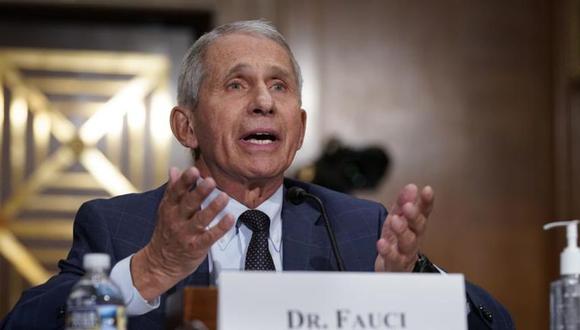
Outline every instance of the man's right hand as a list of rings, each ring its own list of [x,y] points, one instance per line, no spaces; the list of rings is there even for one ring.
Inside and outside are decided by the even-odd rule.
[[[131,262],[131,273],[134,285],[145,300],[151,301],[165,292],[178,282],[196,270],[206,257],[211,246],[219,239],[234,225],[235,221],[231,214],[226,214],[214,227],[206,228],[210,223],[226,206],[229,198],[223,191],[206,207],[202,210],[201,205],[204,200],[216,187],[215,181],[208,177],[192,190],[200,176],[199,172],[194,166],[182,172],[172,167],[169,172],[169,181],[164,195],[159,206],[156,227],[149,243],[134,255]]]

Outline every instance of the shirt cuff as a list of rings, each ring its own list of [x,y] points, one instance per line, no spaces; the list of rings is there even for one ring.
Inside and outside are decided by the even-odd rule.
[[[134,285],[131,274],[130,267],[131,260],[133,255],[131,255],[115,264],[115,265],[111,271],[110,278],[119,287],[124,298],[124,302],[126,307],[126,312],[128,316],[133,316],[145,314],[159,307],[160,305],[160,297],[155,298],[154,300],[150,302],[144,299]]]

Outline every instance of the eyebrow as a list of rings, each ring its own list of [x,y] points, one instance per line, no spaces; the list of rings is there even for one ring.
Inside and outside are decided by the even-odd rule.
[[[227,77],[229,79],[230,77],[235,75],[241,71],[243,71],[248,68],[250,67],[250,65],[245,63],[239,63],[227,71],[226,75],[226,79]]]
[[[280,78],[291,80],[292,76],[290,72],[282,67],[277,65],[271,65],[267,70],[273,75]],[[233,76],[248,69],[251,69],[251,65],[244,63],[239,63],[227,71],[226,78],[229,79]]]
[[[291,72],[281,67],[276,65],[277,66],[272,66],[269,68],[274,75],[274,76],[278,76],[278,77],[290,80],[295,80],[298,78],[294,77],[293,79]]]

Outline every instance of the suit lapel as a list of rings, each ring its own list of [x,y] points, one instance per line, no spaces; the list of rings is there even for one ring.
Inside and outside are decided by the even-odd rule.
[[[284,198],[281,217],[282,217],[283,255],[283,270],[312,270],[313,268],[310,262],[313,248],[320,248],[313,243],[313,238],[315,226],[321,215],[319,211],[308,203],[305,202],[296,206]]]
[[[319,255],[324,250],[325,259],[330,256],[330,249],[326,238],[320,239],[321,234],[326,237],[325,229],[321,221],[321,214],[319,210],[309,203],[305,202],[298,205],[293,204],[284,198],[281,217],[282,217],[283,263],[283,270],[321,270],[330,266],[324,267],[324,263],[317,266],[311,264],[311,260],[314,254]],[[182,285],[210,285],[209,263],[207,257],[196,271],[182,281]],[[283,193],[286,197],[286,186]]]

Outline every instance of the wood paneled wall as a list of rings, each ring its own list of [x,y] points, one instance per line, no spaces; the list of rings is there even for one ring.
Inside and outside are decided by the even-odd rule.
[[[572,152],[580,137],[570,125],[572,119],[578,127],[578,110],[571,109],[573,92],[567,71],[568,59],[553,55],[567,51],[567,38],[557,39],[556,48],[553,36],[560,36],[571,28],[567,23],[571,0],[472,0],[408,1],[386,0],[351,1],[347,0],[206,0],[174,1],[166,6],[213,9],[218,24],[233,20],[264,17],[276,23],[288,38],[302,64],[311,92],[315,91],[310,127],[315,144],[331,136],[338,136],[351,145],[381,144],[389,150],[394,162],[390,176],[376,192],[359,194],[389,205],[401,186],[409,182],[433,185],[437,195],[436,209],[432,217],[424,250],[437,264],[452,272],[464,272],[468,279],[484,287],[510,309],[519,329],[543,330],[548,328],[548,284],[557,274],[559,245],[555,234],[543,234],[540,225],[558,216],[577,216],[578,172],[573,165],[580,163],[580,152]],[[146,6],[158,1],[132,1],[132,6]],[[95,3],[99,1],[79,0],[78,3]]]
[[[326,0],[309,9],[319,10],[316,23],[311,23],[311,35],[290,34],[290,41],[310,37],[318,52],[320,100],[318,128],[324,138],[336,136],[353,145],[376,143],[386,146],[395,161],[390,175],[378,192],[360,194],[390,204],[400,187],[409,182],[432,185],[436,192],[436,208],[432,217],[424,250],[435,262],[451,272],[463,272],[469,280],[486,288],[512,312],[519,329],[538,330],[548,328],[548,283],[557,273],[558,252],[551,239],[556,236],[544,233],[540,225],[554,218],[553,57],[552,26],[553,2],[539,0],[471,1],[364,1]],[[301,18],[295,12],[285,23],[290,32]],[[293,3],[287,5],[287,13],[305,9]]]

